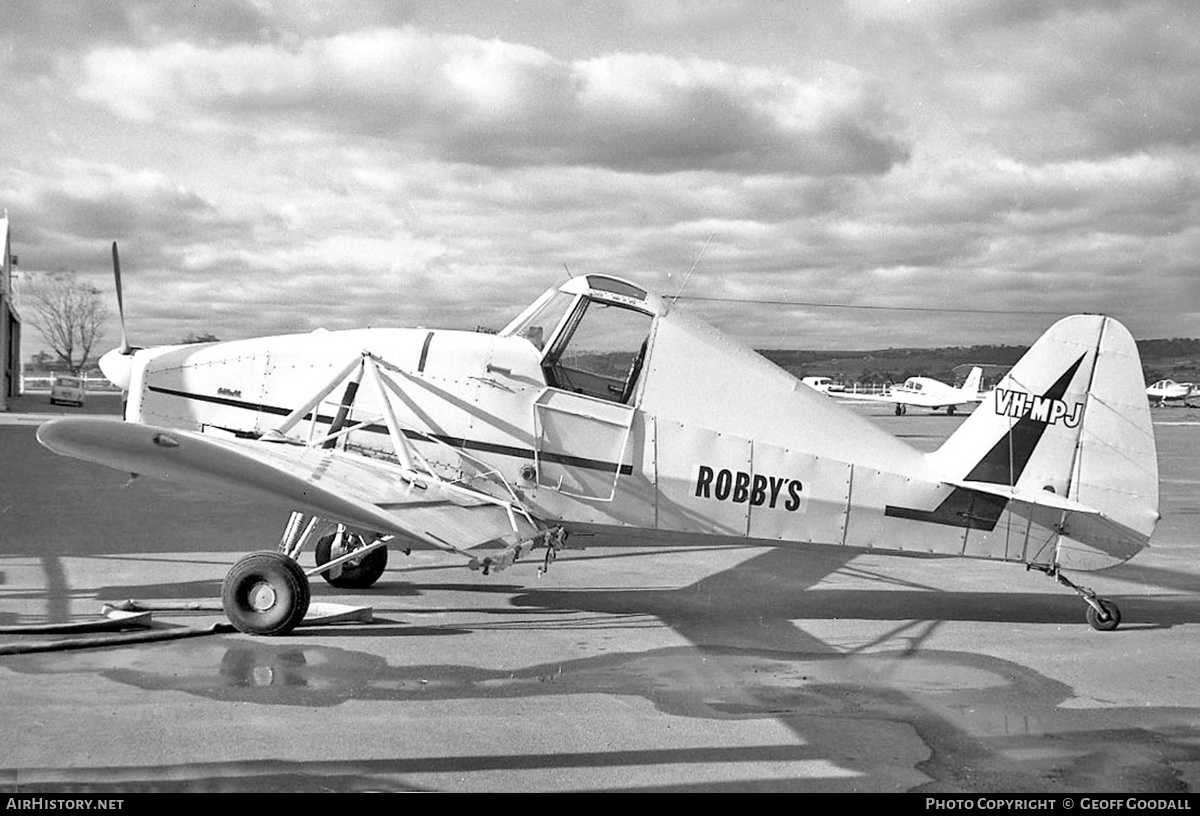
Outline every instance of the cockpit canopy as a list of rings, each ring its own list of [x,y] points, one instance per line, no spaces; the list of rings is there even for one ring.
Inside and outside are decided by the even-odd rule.
[[[660,298],[629,282],[601,275],[589,275],[573,279],[545,293],[500,333],[506,336],[522,337],[534,345],[542,355],[542,369],[550,386],[608,401],[628,404],[632,401],[647,354],[655,318],[663,313],[665,305]]]

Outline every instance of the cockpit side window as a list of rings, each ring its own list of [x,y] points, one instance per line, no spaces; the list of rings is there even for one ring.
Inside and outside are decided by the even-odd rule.
[[[645,357],[653,316],[639,310],[597,300],[585,299],[572,315],[544,360],[543,365],[548,385],[608,401],[630,403]]]

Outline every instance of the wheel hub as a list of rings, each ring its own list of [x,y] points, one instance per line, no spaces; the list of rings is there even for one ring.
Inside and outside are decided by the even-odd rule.
[[[277,599],[275,590],[273,586],[266,582],[259,582],[252,587],[247,598],[248,603],[256,612],[264,612],[270,610],[275,604]]]

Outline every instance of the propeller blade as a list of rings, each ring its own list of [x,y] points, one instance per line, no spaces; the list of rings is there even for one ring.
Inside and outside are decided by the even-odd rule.
[[[121,341],[120,352],[123,354],[129,354],[131,349],[128,343],[127,339],[123,306],[123,298],[120,274],[120,267],[117,243],[113,241],[112,248],[113,268],[120,323]]]

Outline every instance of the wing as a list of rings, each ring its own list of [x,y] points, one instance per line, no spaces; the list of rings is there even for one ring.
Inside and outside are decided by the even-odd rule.
[[[879,402],[892,404],[898,401],[895,398],[887,394],[873,394],[849,392],[845,391],[830,395],[839,401],[856,401]]]
[[[180,483],[205,485],[291,502],[293,506],[358,529],[398,536],[414,543],[456,552],[497,539],[512,545],[539,532],[533,521],[516,504],[464,486],[427,479],[415,479],[397,464],[341,451],[275,442],[222,439],[196,433],[101,418],[67,418],[44,423],[37,432],[39,442],[56,453],[134,473]]]

